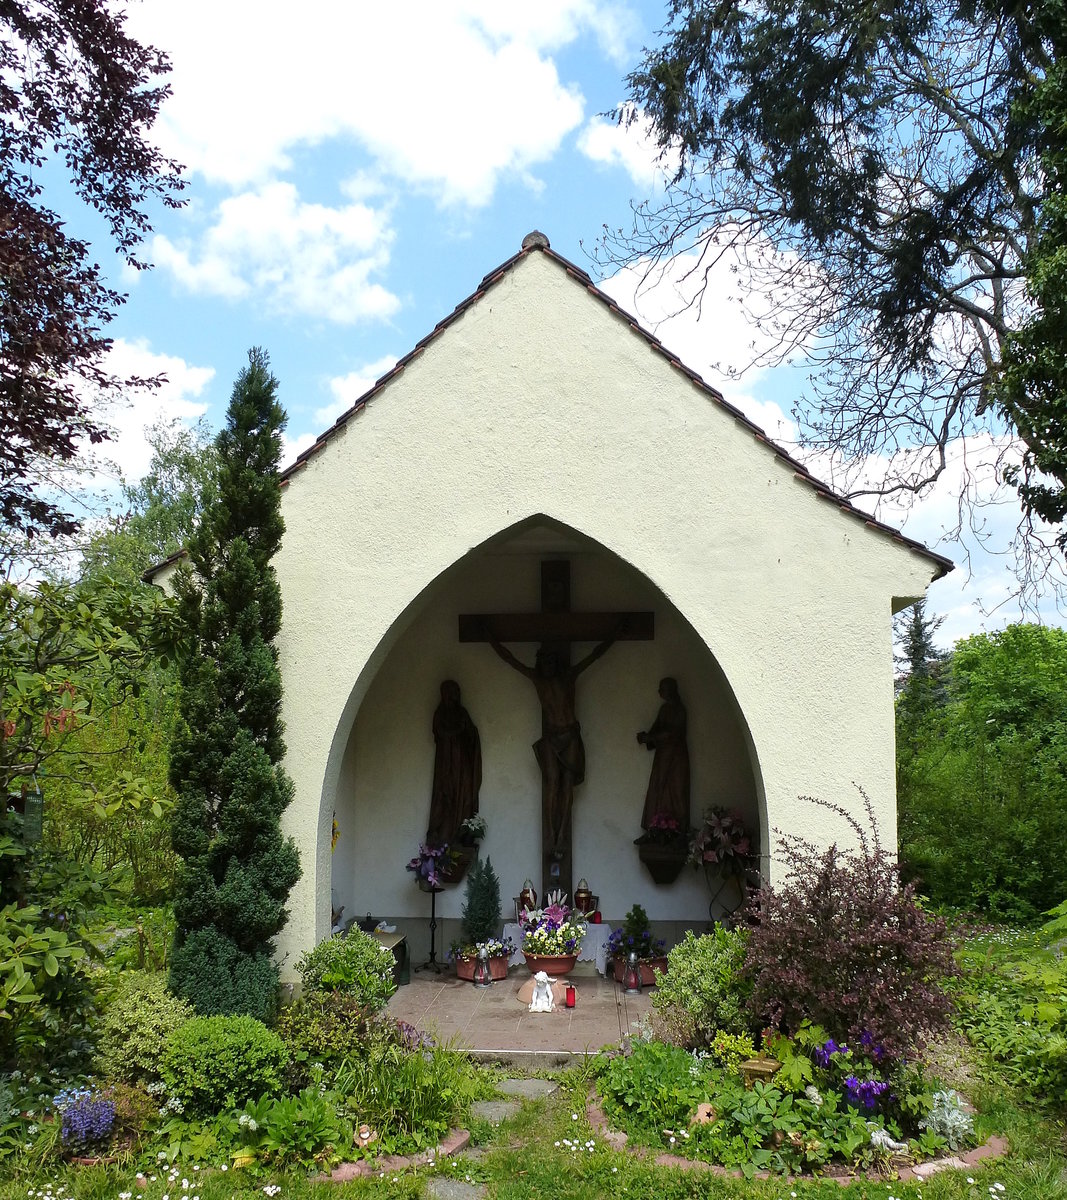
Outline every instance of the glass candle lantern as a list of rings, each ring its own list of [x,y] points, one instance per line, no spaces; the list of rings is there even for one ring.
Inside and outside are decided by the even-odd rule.
[[[624,992],[631,995],[640,994],[642,990],[641,972],[636,951],[630,951],[623,979]]]
[[[569,985],[566,987],[565,998],[565,1006],[568,1008],[574,1008],[576,1003],[576,990],[573,985]]]
[[[487,951],[483,946],[478,953],[473,975],[473,983],[476,988],[487,988],[491,986],[492,976],[489,964]]]

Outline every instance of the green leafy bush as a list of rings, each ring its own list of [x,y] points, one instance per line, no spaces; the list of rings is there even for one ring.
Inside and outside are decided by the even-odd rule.
[[[473,1069],[464,1057],[443,1047],[412,1051],[397,1045],[377,1045],[370,1048],[365,1058],[354,1060],[336,1075],[335,1088],[347,1096],[349,1106],[377,1131],[381,1148],[388,1152],[406,1151],[435,1146],[463,1112],[476,1089]]]
[[[125,971],[129,970],[166,972],[167,959],[174,936],[175,926],[172,909],[167,905],[150,910],[139,910],[133,916],[135,927],[127,933],[115,939],[106,949],[105,954],[113,971]],[[120,919],[127,920],[127,913],[122,913]]]
[[[295,1096],[273,1098],[265,1097],[246,1106],[236,1119],[241,1140],[244,1145],[267,1155],[277,1163],[295,1161],[308,1164],[326,1159],[335,1148],[351,1143],[352,1129],[333,1104],[334,1094],[326,1094],[318,1086],[308,1086]]]
[[[73,1040],[83,1042],[97,1002],[89,977],[81,967],[87,953],[80,937],[50,926],[51,915],[35,904],[9,904],[0,908],[0,1032],[0,1067],[30,1067],[57,1055],[61,1038],[71,1047]]]
[[[365,1007],[356,996],[340,992],[312,992],[282,1009],[275,1028],[286,1046],[289,1054],[289,1078],[295,1088],[306,1086],[310,1081],[310,1068],[315,1062],[331,1069],[365,1055],[371,1046],[400,1040],[396,1022]]]
[[[240,950],[231,939],[210,926],[190,932],[180,944],[176,943],[171,955],[169,981],[171,989],[186,998],[201,1015],[249,1014],[263,1021],[271,1021],[278,1008],[278,975],[276,966],[265,951],[254,953]]]
[[[814,1098],[789,1088],[758,1082],[748,1090],[738,1075],[717,1068],[710,1059],[658,1042],[639,1042],[629,1056],[616,1056],[599,1064],[599,1087],[607,1114],[637,1142],[685,1156],[713,1161],[752,1174],[759,1168],[781,1172],[816,1168],[835,1158],[852,1163],[870,1140],[864,1116],[843,1106],[840,1095],[830,1092]],[[710,1103],[716,1116],[712,1124],[691,1123],[691,1117],[701,1103]]]
[[[698,937],[688,930],[685,939],[669,952],[666,977],[662,976],[652,999],[653,1011],[679,1030],[680,1039],[692,1046],[709,1046],[717,1032],[744,1033],[751,1022],[746,1007],[751,986],[745,975],[745,952],[748,933],[744,930],[729,931],[718,925],[713,933]]]
[[[391,952],[372,936],[354,927],[345,935],[339,935],[326,939],[305,953],[296,965],[305,991],[338,991],[353,995],[366,1009],[377,1010],[383,1008],[395,990],[393,975],[394,960]]]
[[[208,1115],[239,1106],[262,1095],[276,1095],[283,1090],[288,1054],[284,1043],[279,1036],[250,1016],[193,1017],[171,1035],[164,1057],[162,1073],[169,1092],[193,1115]]]
[[[977,938],[964,946],[959,955],[964,974],[956,989],[955,1023],[995,1066],[995,1075],[1010,1081],[1037,1102],[1067,1105],[1067,959],[1046,941],[1057,936],[1058,921],[1053,920],[1044,936],[1033,934],[1001,935]]]
[[[716,1113],[715,1123],[696,1126],[685,1140],[686,1153],[739,1169],[749,1177],[758,1170],[793,1172],[818,1168],[834,1159],[853,1164],[870,1142],[870,1134],[864,1115],[842,1104],[837,1093],[828,1092],[816,1101],[808,1096],[758,1081],[748,1089],[738,1077],[720,1077],[710,1098]]]
[[[118,975],[114,994],[104,1013],[97,1050],[96,1065],[98,1070],[111,1080],[129,1082],[151,1082],[160,1078],[162,1062],[170,1036],[194,1014],[191,1004],[168,993],[163,975],[131,971]]]
[[[756,1048],[752,1038],[747,1034],[733,1034],[720,1029],[713,1036],[708,1047],[708,1054],[714,1063],[728,1073],[738,1074],[741,1063],[754,1058],[756,1054]]]
[[[897,705],[897,763],[900,853],[903,870],[935,903],[986,913],[999,920],[1031,922],[1067,893],[1067,858],[1059,849],[1067,840],[1067,630],[1019,623],[992,634],[979,634],[957,643],[938,689],[915,711],[912,694],[924,695],[911,681]]]
[[[662,1130],[688,1127],[691,1114],[708,1097],[710,1084],[707,1072],[683,1049],[656,1041],[636,1042],[630,1055],[618,1055],[604,1061],[599,1072],[599,1086],[606,1114],[614,1118],[622,1118],[626,1129],[659,1139]]]

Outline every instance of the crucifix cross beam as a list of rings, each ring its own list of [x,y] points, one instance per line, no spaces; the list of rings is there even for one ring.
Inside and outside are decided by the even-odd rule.
[[[516,613],[461,615],[459,619],[459,639],[460,643],[483,642],[538,642],[558,645],[586,642],[637,640],[652,640],[654,636],[654,612],[580,612],[543,610],[535,613]]]
[[[459,641],[489,643],[501,659],[533,683],[542,709],[542,737],[532,746],[542,778],[542,896],[557,888],[572,894],[573,859],[571,835],[572,792],[585,778],[585,751],[575,707],[575,680],[616,642],[654,639],[654,612],[571,612],[570,607],[570,563],[553,559],[541,563],[541,612],[531,613],[471,614],[459,615]],[[504,642],[540,642],[534,666],[527,665],[505,647]],[[570,646],[580,642],[598,642],[595,648],[575,665],[570,664]]]

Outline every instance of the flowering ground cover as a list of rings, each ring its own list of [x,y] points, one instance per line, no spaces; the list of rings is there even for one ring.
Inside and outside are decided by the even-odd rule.
[[[863,885],[855,884],[855,867],[833,853],[811,859],[790,895],[767,896],[760,927],[688,938],[674,949],[647,1028],[634,1030],[628,1044],[571,1069],[552,1098],[527,1104],[498,1130],[471,1117],[473,1101],[494,1097],[499,1074],[393,1020],[383,1008],[393,985],[390,964],[358,935],[315,949],[299,963],[308,994],[269,1025],[248,1017],[197,1017],[166,992],[162,974],[117,971],[93,1048],[71,1049],[0,1076],[0,1200],[251,1200],[343,1194],[431,1195],[426,1184],[438,1174],[481,1189],[486,1197],[715,1196],[784,1200],[842,1194],[834,1175],[859,1174],[847,1195],[877,1200],[1067,1200],[1067,1163],[1061,1129],[1067,1109],[1067,963],[1059,945],[1063,912],[1043,934],[985,931],[965,937],[945,963],[946,923],[934,921],[906,946],[898,933],[919,917],[888,876],[861,860]],[[1007,1155],[994,1162],[902,1182],[892,1177],[904,1165],[964,1151],[994,1134],[1007,1137]],[[430,1151],[460,1123],[470,1126],[477,1155],[401,1169],[388,1156]],[[341,1184],[315,1182],[326,1169],[355,1158],[367,1163],[371,1176]],[[773,1073],[746,1088],[743,1062],[758,1049],[774,1059]],[[753,977],[750,964],[793,942],[785,969]],[[625,1144],[586,1105],[595,1095]],[[97,1166],[75,1166],[76,1157],[102,1156]],[[835,899],[820,908],[812,902],[821,893]],[[883,922],[868,923],[882,902]],[[801,1014],[818,1010],[823,1025]]]
[[[25,1160],[0,1181],[0,1200],[185,1200],[326,1200],[333,1197],[386,1196],[408,1199],[431,1195],[429,1180],[441,1176],[484,1189],[482,1194],[502,1200],[544,1199],[589,1200],[620,1196],[680,1200],[710,1197],[726,1200],[945,1200],[1064,1200],[1067,1165],[1054,1123],[1032,1108],[1018,1104],[1010,1089],[981,1086],[979,1132],[995,1128],[1007,1133],[1013,1147],[1007,1157],[976,1169],[947,1171],[924,1182],[860,1181],[844,1192],[838,1181],[723,1178],[676,1167],[660,1166],[629,1148],[615,1149],[587,1120],[585,1102],[592,1075],[585,1069],[565,1073],[558,1092],[546,1100],[526,1103],[520,1113],[497,1128],[475,1124],[476,1157],[460,1157],[428,1167],[339,1184],[316,1183],[306,1169],[235,1168],[225,1163],[143,1162],[139,1179],[135,1163],[76,1169],[60,1163],[35,1164]]]

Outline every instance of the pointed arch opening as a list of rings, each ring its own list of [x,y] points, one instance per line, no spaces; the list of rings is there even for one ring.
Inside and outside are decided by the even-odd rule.
[[[442,679],[455,679],[481,736],[483,773],[479,807],[489,826],[480,854],[490,857],[500,878],[505,910],[527,876],[536,878],[540,868],[540,774],[530,746],[540,735],[540,709],[528,681],[502,664],[488,645],[458,642],[457,615],[463,612],[525,612],[537,607],[540,563],[548,558],[571,562],[572,606],[579,610],[653,610],[657,616],[654,641],[618,643],[578,681],[576,703],[588,757],[585,782],[576,791],[573,814],[574,879],[586,877],[607,919],[620,920],[634,902],[646,907],[658,932],[674,941],[685,928],[703,929],[709,918],[710,889],[703,873],[687,868],[671,886],[655,885],[635,848],[652,758],[635,738],[657,714],[659,679],[673,675],[688,711],[692,780],[691,817],[697,824],[705,807],[716,804],[741,810],[765,854],[768,843],[766,806],[759,760],[745,717],[713,650],[648,574],[593,539],[541,513],[520,521],[463,555],[429,584],[396,619],[360,672],[335,733],[323,789],[320,831],[329,830],[333,814],[340,832],[331,860],[330,901],[349,918],[368,914],[404,925],[414,960],[428,950],[429,902],[405,867],[426,833],[434,756],[432,721]],[[458,933],[463,886],[446,890],[437,899],[438,955]],[[514,646],[518,656],[532,662],[533,646]],[[320,891],[316,910],[326,918],[330,912]]]

